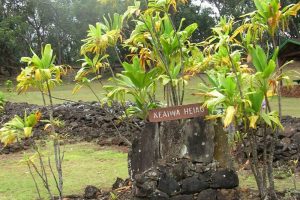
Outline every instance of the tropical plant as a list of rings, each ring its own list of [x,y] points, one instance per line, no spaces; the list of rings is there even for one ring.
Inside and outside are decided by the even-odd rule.
[[[282,8],[280,0],[265,0],[267,1],[254,0],[256,10],[253,12],[245,15],[245,22],[237,32],[244,32],[245,27],[247,30],[247,40],[248,44],[251,40],[258,40],[263,38],[264,33],[267,33],[267,37],[270,37],[270,41],[266,43],[271,46],[274,52],[278,45],[277,39],[282,31],[284,34],[288,27],[291,16],[296,16],[300,8],[300,3],[295,4],[291,4],[287,6]],[[278,108],[280,119],[282,115],[281,97],[281,93],[282,81],[278,79],[278,84],[276,90],[278,98]],[[276,70],[279,78],[283,77],[282,76],[282,71],[277,61],[276,62]],[[265,41],[259,41],[264,44]]]
[[[111,100],[117,100],[124,104],[127,98],[126,96],[128,95],[132,97],[136,105],[129,107],[126,111],[129,116],[135,115],[145,120],[148,114],[148,110],[158,107],[158,103],[155,98],[156,84],[158,78],[159,72],[159,68],[154,68],[148,71],[147,71],[140,65],[140,61],[138,57],[134,57],[132,65],[126,62],[123,63],[124,71],[120,74],[113,78],[114,85],[107,86],[103,87],[107,90],[107,98]]]
[[[273,42],[273,52],[271,56],[259,44],[264,42],[261,39],[266,31],[270,34],[272,40],[280,21],[276,21],[276,26],[269,21],[274,20],[278,18],[272,18],[260,9],[267,9],[271,12],[278,10],[279,6],[278,1],[270,1],[255,1],[258,10],[246,16],[251,16],[251,18],[246,20],[240,27],[235,28],[235,22],[231,19],[221,18],[220,22],[213,30],[214,34],[205,41],[200,44],[203,46],[203,59],[199,60],[198,70],[206,73],[209,83],[210,84],[202,83],[200,92],[196,94],[206,97],[204,103],[209,109],[211,114],[208,118],[212,119],[219,118],[223,118],[224,127],[234,126],[238,132],[239,138],[244,144],[245,149],[262,199],[269,197],[276,200],[273,173],[273,164],[274,145],[278,128],[283,128],[280,121],[280,114],[272,109],[269,102],[270,98],[275,95],[278,90],[277,86],[280,80],[288,78],[279,71],[277,65],[278,47]],[[264,144],[263,151],[262,162],[258,159],[257,146],[258,142],[257,137],[258,135],[262,136]],[[299,5],[294,5],[284,9],[287,13],[294,14],[291,10],[297,12]],[[259,17],[266,18],[260,15],[267,15],[268,21],[263,21],[270,24],[263,24],[263,22],[258,20]],[[250,144],[247,147],[245,140],[249,140]],[[267,138],[270,138],[270,145],[268,145]]]
[[[166,98],[171,105],[178,105],[182,104],[184,97],[184,90],[186,83],[183,78],[184,76],[184,72],[191,62],[190,63],[189,56],[196,45],[190,44],[189,39],[193,33],[197,28],[197,24],[192,24],[181,30],[182,29],[181,25],[184,20],[182,20],[180,27],[176,29],[168,13],[169,8],[174,1],[167,3],[161,0],[159,4],[155,1],[149,1],[148,9],[141,13],[136,23],[136,27],[131,34],[130,38],[125,41],[125,45],[131,52],[133,56],[135,55],[139,56],[142,67],[146,69],[158,67],[162,70],[162,74],[160,77],[165,88],[166,92]]]
[[[61,75],[66,73],[65,67],[61,66],[55,65],[55,56],[52,49],[50,44],[47,44],[41,52],[41,58],[32,50],[33,57],[22,57],[20,61],[27,63],[27,67],[23,69],[19,76],[17,78],[18,84],[16,89],[20,92],[26,92],[28,88],[33,87],[38,88],[42,94],[43,99],[45,106],[46,104],[44,93],[46,93],[49,99],[50,105],[49,112],[50,124],[46,125],[50,129],[51,137],[53,142],[55,162],[56,169],[58,176],[58,181],[53,173],[53,177],[55,180],[59,194],[59,198],[62,199],[63,197],[63,184],[62,167],[63,153],[61,150],[58,134],[56,132],[56,126],[55,121],[56,121],[53,117],[53,101],[51,91],[53,87],[62,82]],[[54,198],[51,192],[48,191],[52,200]]]
[[[52,105],[51,90],[54,86],[62,82],[61,76],[67,72],[63,66],[59,66],[54,64],[55,58],[53,51],[50,44],[47,44],[41,53],[41,58],[32,50],[33,57],[22,57],[21,62],[27,63],[27,67],[23,69],[17,78],[18,83],[17,88],[18,93],[26,92],[30,87],[38,88],[41,93],[43,98],[44,104],[46,104],[44,94],[47,92],[49,96],[50,103]]]
[[[23,119],[17,115],[8,122],[4,124],[2,128],[0,130],[0,141],[6,146],[10,144],[22,140],[20,139],[31,137],[33,133],[32,129],[37,123],[40,120],[41,114],[40,112],[31,113],[31,114],[27,116],[26,111]]]

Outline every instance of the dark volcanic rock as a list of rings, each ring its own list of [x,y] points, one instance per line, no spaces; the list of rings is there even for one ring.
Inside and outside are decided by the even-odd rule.
[[[158,144],[156,140],[158,138],[157,133],[155,130],[155,123],[146,123],[145,127],[143,131],[139,131],[135,136],[136,136],[133,141],[131,151],[128,156],[130,161],[129,165],[130,167],[130,175],[133,177],[137,174],[145,171],[155,165],[157,160],[159,157],[159,149]]]
[[[193,200],[194,199],[193,195],[177,195],[179,196],[175,196],[170,199],[171,200]]]
[[[185,194],[191,194],[199,192],[208,188],[209,188],[209,183],[207,178],[201,175],[201,177],[199,180],[198,176],[194,176],[189,178],[184,179],[182,182],[182,193]]]
[[[134,195],[138,197],[146,197],[151,196],[151,194],[155,191],[157,186],[156,187],[156,182],[152,181],[147,181],[141,184],[138,184],[138,187],[135,187]]]
[[[169,200],[170,199],[168,194],[165,193],[161,191],[157,190],[156,190],[151,198],[151,200]]]
[[[197,200],[217,200],[217,191],[214,189],[206,189],[208,190],[204,190],[199,193]]]
[[[189,121],[185,128],[186,141],[187,145],[187,151],[189,156],[193,161],[200,162],[208,163],[212,162],[213,158],[214,146],[214,135],[215,133],[214,128],[212,124],[204,120],[204,118],[195,118]]]
[[[124,186],[124,181],[121,177],[120,179],[118,176],[115,182],[112,186],[112,189],[115,190],[116,189]]]
[[[96,103],[90,103],[86,102],[84,103],[66,103],[54,105],[54,117],[58,118],[64,122],[65,126],[56,130],[58,133],[63,135],[67,134],[69,138],[75,140],[94,141],[104,145],[128,145],[120,135],[126,138],[130,141],[132,140],[132,135],[136,135],[140,130],[136,125],[143,127],[143,121],[134,118],[130,123],[120,122],[119,117],[124,114],[124,110],[120,105],[115,103],[110,107],[105,106],[101,107]],[[27,103],[15,103],[7,102],[4,109],[4,114],[0,116],[0,126],[7,122],[16,115],[23,117],[25,111],[28,113],[36,111],[40,111],[42,114],[42,120],[48,119],[49,116],[47,107],[29,104]],[[46,139],[47,135],[44,130],[45,123],[40,122],[35,126],[33,138],[36,139]],[[22,143],[21,146],[14,146],[8,150],[3,150],[3,153],[9,153],[19,151],[24,149]],[[0,142],[0,150],[3,146]],[[4,149],[10,148],[9,146]]]
[[[223,169],[225,170],[222,170],[215,172],[212,176],[211,188],[220,188],[231,189],[236,187],[239,185],[239,181],[237,173],[235,171],[227,169]]]
[[[176,180],[172,177],[168,175],[165,174],[161,177],[160,178],[158,184],[158,189],[170,195],[177,193],[180,189],[180,187]]]
[[[84,196],[86,199],[96,199],[99,194],[100,196],[101,192],[97,187],[89,185],[89,187],[88,185],[85,189]]]

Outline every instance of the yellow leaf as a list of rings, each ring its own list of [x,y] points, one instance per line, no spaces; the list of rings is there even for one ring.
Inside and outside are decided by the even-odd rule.
[[[275,91],[271,89],[272,90],[268,90],[267,93],[267,97],[271,97],[275,95]]]
[[[26,137],[30,137],[32,134],[32,127],[27,127],[23,128],[24,132],[24,136]]]
[[[45,125],[44,130],[48,130],[50,126],[51,128],[52,124],[50,123],[49,123]]]
[[[256,123],[259,117],[255,115],[256,116],[253,116],[249,117],[250,125],[249,124],[250,128],[251,128],[255,129],[256,127]]]
[[[224,126],[225,128],[229,126],[232,122],[234,117],[234,115],[236,111],[234,107],[233,106],[229,106],[226,110],[226,112],[224,122]]]
[[[218,118],[222,117],[222,115],[209,115],[204,118],[207,120],[214,120]]]
[[[37,81],[41,81],[42,79],[41,71],[38,69],[36,70],[35,71],[35,78]]]

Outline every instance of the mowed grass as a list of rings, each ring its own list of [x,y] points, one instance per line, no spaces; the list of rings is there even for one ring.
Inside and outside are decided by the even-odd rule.
[[[281,179],[276,178],[274,179],[275,183],[275,187],[276,191],[282,192],[289,191],[299,190],[300,182],[300,174],[298,173],[297,172],[295,176],[296,180],[296,187],[295,189],[294,182],[294,176],[290,174],[288,175],[284,178],[279,178]],[[239,183],[241,188],[246,188],[254,190],[258,190],[256,182],[251,170],[242,170],[238,172],[239,178]],[[274,174],[279,173],[280,171],[281,174],[288,174],[288,171],[281,169],[275,169],[274,172],[275,170]]]
[[[73,101],[95,101],[97,100],[90,90],[89,88],[85,87],[81,88],[78,93],[72,94],[72,90],[74,89],[75,83],[69,84],[64,84],[57,87],[53,89],[52,95],[59,98],[72,100]],[[5,92],[6,100],[13,102],[27,102],[33,104],[37,104],[42,105],[43,103],[41,94],[37,91],[31,90],[26,93],[18,95],[15,91],[10,93]],[[300,117],[300,106],[298,106],[299,102],[300,102],[300,98],[288,98],[282,97],[282,107],[283,115],[288,115],[296,117]],[[196,92],[198,87],[201,82],[200,78],[192,78],[189,82],[186,88],[185,95],[184,104],[201,102],[202,97],[191,95]],[[100,98],[103,98],[105,94],[103,87],[98,83],[93,83],[92,87]],[[276,96],[271,99],[271,105],[273,110],[278,110],[277,102],[277,98]],[[161,86],[158,86],[158,92],[157,99],[164,101],[163,100],[163,90]],[[54,99],[54,103],[58,104],[65,102],[62,100]],[[109,84],[109,81],[104,81],[103,84]],[[5,91],[3,85],[0,90]]]
[[[92,185],[104,189],[109,189],[117,177],[126,178],[128,177],[127,164],[127,153],[122,152],[112,148],[98,146],[92,143],[87,143],[69,144],[65,146],[65,157],[63,165],[64,183],[64,194],[83,194],[86,185]],[[14,153],[16,154],[4,155],[0,155],[0,200],[32,200],[36,199],[37,195],[34,184],[32,180],[28,169],[25,164],[19,162],[23,157],[23,153]],[[251,171],[239,171],[240,187],[257,190],[257,186]],[[294,190],[293,177],[288,177],[280,180],[275,179],[275,186],[277,191]],[[49,199],[42,185],[41,181],[38,181],[44,199]],[[51,142],[43,149],[45,153],[52,150]],[[26,151],[27,155],[34,153],[32,151]],[[297,176],[296,183],[300,182],[299,176]],[[53,190],[54,188],[54,182],[50,181]],[[52,161],[54,156],[50,156]],[[287,173],[286,171],[282,171],[282,173]]]
[[[69,144],[65,146],[65,156],[63,164],[64,186],[64,195],[73,194],[83,194],[85,186],[92,185],[104,189],[112,188],[111,187],[117,177],[126,178],[128,177],[127,163],[127,153],[122,152],[112,148],[98,146],[92,143],[79,143],[75,144]],[[37,195],[34,184],[32,180],[27,166],[23,163],[18,162],[24,157],[23,153],[14,153],[16,154],[0,155],[0,200],[31,200],[36,199]],[[41,181],[39,181],[39,186],[42,191],[44,199],[49,199],[42,185]],[[49,150],[51,153],[52,147],[50,143],[43,149],[47,153]],[[55,185],[53,181],[51,181],[52,190],[55,191]],[[33,152],[28,150],[26,153],[30,156]],[[52,162],[54,159],[53,155],[50,156]]]

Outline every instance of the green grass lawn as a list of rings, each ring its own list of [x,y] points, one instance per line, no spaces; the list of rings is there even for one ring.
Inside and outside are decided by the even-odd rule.
[[[64,185],[64,192],[66,195],[71,194],[83,194],[86,185],[92,185],[104,189],[110,188],[117,177],[126,178],[128,177],[127,164],[127,153],[111,148],[98,146],[92,143],[80,143],[76,144],[69,144],[65,146],[65,159],[63,163]],[[4,155],[0,155],[0,200],[34,200],[37,196],[33,182],[32,180],[29,171],[25,165],[19,162],[23,157],[23,153],[14,153],[16,154]],[[250,171],[239,171],[240,187],[243,188],[257,189],[254,178]],[[275,179],[275,186],[278,191],[283,191],[289,189],[293,189],[293,184],[292,177],[288,177],[284,179]],[[43,196],[47,199],[47,195],[40,181],[39,185],[43,192]],[[52,148],[49,143],[44,150],[46,152]],[[297,176],[297,182],[300,183],[300,178]],[[31,151],[27,151],[27,154],[31,154]],[[52,188],[54,188],[54,184],[52,180]],[[53,161],[53,156],[51,158]]]
[[[255,179],[250,170],[241,170],[243,171],[239,171],[239,179],[240,187],[243,188],[247,188],[255,190],[257,190],[257,187]],[[289,190],[294,190],[295,188],[294,189],[293,177],[291,176],[286,176],[285,178],[277,179],[275,177],[275,189],[280,192],[283,192]],[[299,191],[300,184],[299,186],[300,180],[299,173],[297,173],[296,176],[296,186]],[[287,173],[287,171],[284,171],[280,169],[280,174],[281,173]],[[275,170],[274,174],[278,173],[279,171],[279,170],[275,169],[274,172]]]
[[[112,148],[100,147],[91,143],[79,143],[77,144],[69,144],[65,146],[65,156],[63,164],[64,186],[64,194],[83,194],[86,185],[93,185],[97,187],[106,189],[111,187],[117,177],[126,178],[128,177],[127,164],[127,154]],[[36,191],[28,169],[26,165],[19,162],[23,157],[23,153],[14,153],[16,154],[4,155],[0,155],[0,200],[34,200],[37,196]],[[43,196],[47,199],[47,195],[44,189],[41,182],[38,183],[43,192]],[[49,143],[44,151],[50,150],[51,145]],[[54,182],[52,181],[52,187],[54,190]],[[51,160],[54,161],[53,156],[51,156]],[[32,152],[28,152],[29,155]]]

